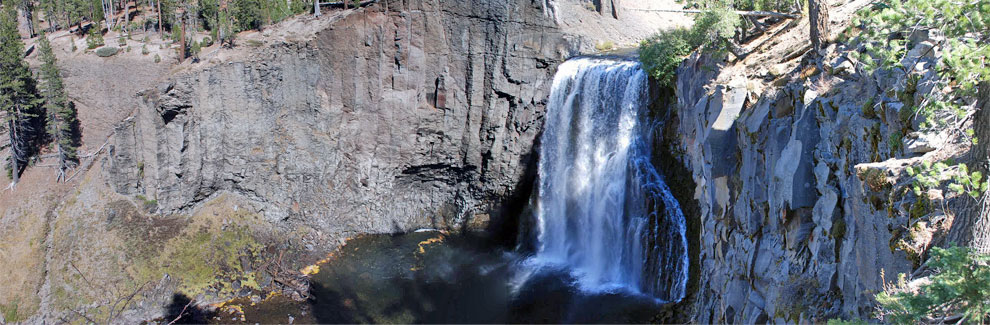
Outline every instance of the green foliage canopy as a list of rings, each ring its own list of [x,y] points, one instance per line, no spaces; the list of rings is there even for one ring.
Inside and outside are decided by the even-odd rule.
[[[912,324],[926,318],[937,319],[959,315],[970,322],[983,323],[990,315],[990,256],[978,254],[966,248],[960,247],[951,247],[946,249],[935,247],[931,251],[931,258],[928,262],[928,266],[935,271],[927,283],[921,284],[915,292],[908,291],[904,273],[899,275],[898,287],[878,294],[876,298],[881,307],[880,313],[884,321],[902,324]]]
[[[733,11],[723,7],[714,9],[705,10],[696,17],[694,25],[690,29],[680,28],[660,32],[641,42],[639,56],[645,70],[663,86],[673,86],[676,69],[682,61],[684,57],[694,50],[700,48],[717,55],[724,54],[729,45],[729,39],[734,35],[736,26],[740,24],[740,16]]]

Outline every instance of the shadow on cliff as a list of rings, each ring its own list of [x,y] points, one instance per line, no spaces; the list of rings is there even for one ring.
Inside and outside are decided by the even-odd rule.
[[[672,88],[662,88],[651,82],[651,96],[653,100],[650,111],[653,118],[658,121],[662,121],[661,128],[656,130],[653,152],[652,163],[662,175],[672,194],[680,204],[681,210],[686,220],[686,236],[688,240],[689,270],[689,277],[685,290],[685,296],[681,302],[665,306],[662,311],[655,316],[652,322],[667,323],[685,323],[691,319],[689,313],[693,304],[699,287],[700,275],[700,269],[701,211],[698,203],[694,198],[694,191],[696,187],[690,170],[679,159],[681,155],[676,151],[679,135],[677,131],[678,118],[676,110],[676,96]]]
[[[529,152],[520,157],[520,165],[526,167],[521,177],[513,187],[514,191],[500,206],[493,215],[485,233],[488,237],[488,243],[508,249],[515,249],[520,252],[529,253],[533,251],[532,245],[536,240],[535,233],[531,230],[535,229],[533,210],[535,199],[539,195],[537,186],[539,159],[539,152],[541,145],[543,130],[540,130],[534,138],[534,143]]]

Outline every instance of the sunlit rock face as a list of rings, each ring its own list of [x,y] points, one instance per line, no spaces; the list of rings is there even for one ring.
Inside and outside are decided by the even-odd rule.
[[[888,182],[909,181],[902,171],[911,157],[900,157],[888,135],[911,123],[890,112],[883,120],[864,114],[864,102],[873,97],[877,102],[895,100],[881,96],[885,89],[897,89],[896,78],[876,78],[861,74],[843,75],[830,90],[800,80],[763,90],[751,87],[745,77],[718,70],[720,64],[701,54],[686,59],[677,73],[676,100],[664,134],[673,136],[672,152],[679,153],[678,159],[691,170],[700,211],[700,277],[694,320],[703,323],[823,322],[830,318],[869,318],[874,306],[873,295],[900,273],[910,273],[912,264],[905,252],[892,248],[898,239],[894,233],[908,221],[906,210],[914,204],[910,196],[891,195],[889,185],[869,185],[869,173],[890,177]],[[838,67],[844,62],[839,49],[825,64]],[[883,102],[883,107],[896,107],[897,102]]]
[[[244,61],[224,63],[180,75],[143,94],[146,105],[119,127],[111,143],[114,149],[106,165],[113,173],[110,182],[120,194],[141,194],[157,200],[164,213],[192,208],[224,191],[258,202],[269,221],[311,230],[304,240],[309,244],[336,246],[342,238],[359,233],[401,232],[420,228],[482,227],[491,219],[501,218],[501,204],[516,195],[520,184],[531,184],[535,174],[534,143],[542,127],[546,100],[556,65],[573,52],[569,41],[544,14],[540,2],[468,1],[385,1],[340,17],[309,41],[270,45]]]

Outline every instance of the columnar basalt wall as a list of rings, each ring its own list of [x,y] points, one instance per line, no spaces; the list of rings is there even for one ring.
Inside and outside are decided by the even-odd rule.
[[[542,126],[548,92],[556,65],[576,52],[569,38],[556,28],[552,19],[543,15],[542,1],[384,1],[339,18],[308,42],[272,44],[249,59],[225,63],[182,74],[143,94],[146,105],[117,129],[105,167],[112,171],[110,182],[117,192],[157,199],[162,213],[181,211],[228,191],[258,202],[268,220],[278,225],[315,228],[311,244],[329,243],[354,234],[407,231],[419,228],[483,227],[499,217],[503,202],[521,194],[514,190],[533,180],[535,163],[534,145]]]
[[[926,67],[939,58],[935,54],[907,56],[903,65],[917,69],[868,72],[856,69],[854,59],[846,54],[853,49],[841,45],[830,48],[819,66],[795,70],[765,89],[738,70],[720,70],[721,63],[699,55],[687,59],[678,71],[676,92],[665,134],[673,137],[667,150],[692,172],[695,198],[700,209],[700,279],[693,320],[702,323],[820,322],[833,318],[870,318],[875,307],[874,295],[896,280],[898,273],[911,273],[920,261],[918,253],[930,245],[940,245],[953,220],[908,190],[912,179],[904,169],[925,160],[944,160],[952,152],[965,152],[966,143],[947,139],[945,134],[926,133],[917,127],[920,119],[904,111],[923,100],[924,89],[916,91],[902,81],[914,77],[918,85],[928,85],[937,75]],[[937,203],[952,208],[971,198],[947,195]],[[937,151],[942,145],[962,149]],[[922,40],[918,47],[929,46]]]

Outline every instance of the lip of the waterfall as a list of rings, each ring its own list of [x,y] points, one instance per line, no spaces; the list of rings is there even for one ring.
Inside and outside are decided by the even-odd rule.
[[[571,60],[584,58],[599,59],[605,59],[619,61],[637,61],[638,63],[639,57],[638,48],[622,48],[603,53],[591,54],[585,53],[572,56],[566,59]]]

